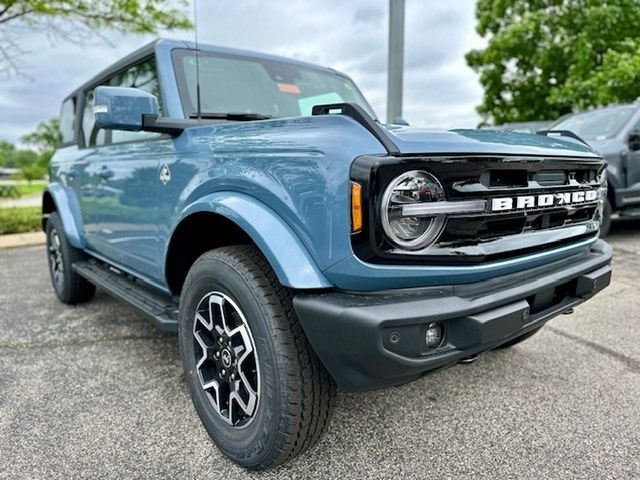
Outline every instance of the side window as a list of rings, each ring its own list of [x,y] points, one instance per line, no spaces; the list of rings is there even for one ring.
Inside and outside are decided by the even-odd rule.
[[[82,131],[85,146],[97,146],[158,137],[162,134],[151,132],[134,132],[114,130],[105,130],[97,128],[93,111],[94,97],[94,90],[86,91],[82,121]],[[137,88],[156,96],[160,104],[160,111],[162,115],[162,109],[159,85],[154,58],[137,64],[105,81],[102,85]]]
[[[76,98],[74,97],[64,101],[61,107],[60,120],[60,128],[62,136],[62,144],[75,143],[75,136]]]

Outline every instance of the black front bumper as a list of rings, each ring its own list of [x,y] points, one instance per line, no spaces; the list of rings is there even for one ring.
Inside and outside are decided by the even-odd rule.
[[[416,379],[428,372],[440,369],[499,345],[539,327],[555,316],[581,303],[610,284],[612,248],[599,239],[587,253],[537,268],[471,284],[397,290],[362,294],[339,292],[309,294],[301,293],[294,298],[294,306],[312,346],[339,386],[345,391],[361,391],[402,384]],[[436,350],[428,351],[424,343],[426,326],[433,322],[441,322],[445,330],[444,340]]]

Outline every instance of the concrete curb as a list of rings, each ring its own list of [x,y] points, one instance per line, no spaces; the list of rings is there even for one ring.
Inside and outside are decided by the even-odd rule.
[[[0,249],[12,248],[29,246],[40,245],[44,244],[47,241],[44,232],[40,231],[36,232],[0,235]]]

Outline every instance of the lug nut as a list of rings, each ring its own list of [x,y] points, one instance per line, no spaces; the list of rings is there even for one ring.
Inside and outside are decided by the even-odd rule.
[[[226,375],[226,371],[227,370],[223,369],[222,368],[221,373],[222,376]]]
[[[232,381],[235,380],[235,373],[232,373],[230,376],[230,378]]]
[[[219,358],[220,357],[220,353],[219,351],[215,351],[215,354],[214,354],[216,358]]]

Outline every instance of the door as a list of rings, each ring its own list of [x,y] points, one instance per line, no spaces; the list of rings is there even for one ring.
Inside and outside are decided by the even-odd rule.
[[[160,184],[160,164],[162,157],[173,153],[173,141],[159,134],[147,132],[104,131],[96,127],[93,112],[93,88],[85,93],[85,98],[81,130],[87,152],[81,182],[81,209],[87,241],[91,250],[117,266],[147,279],[158,278],[161,270],[158,240],[158,199]],[[138,88],[158,96],[159,91],[154,59],[149,59],[127,69],[102,83],[117,86]]]

